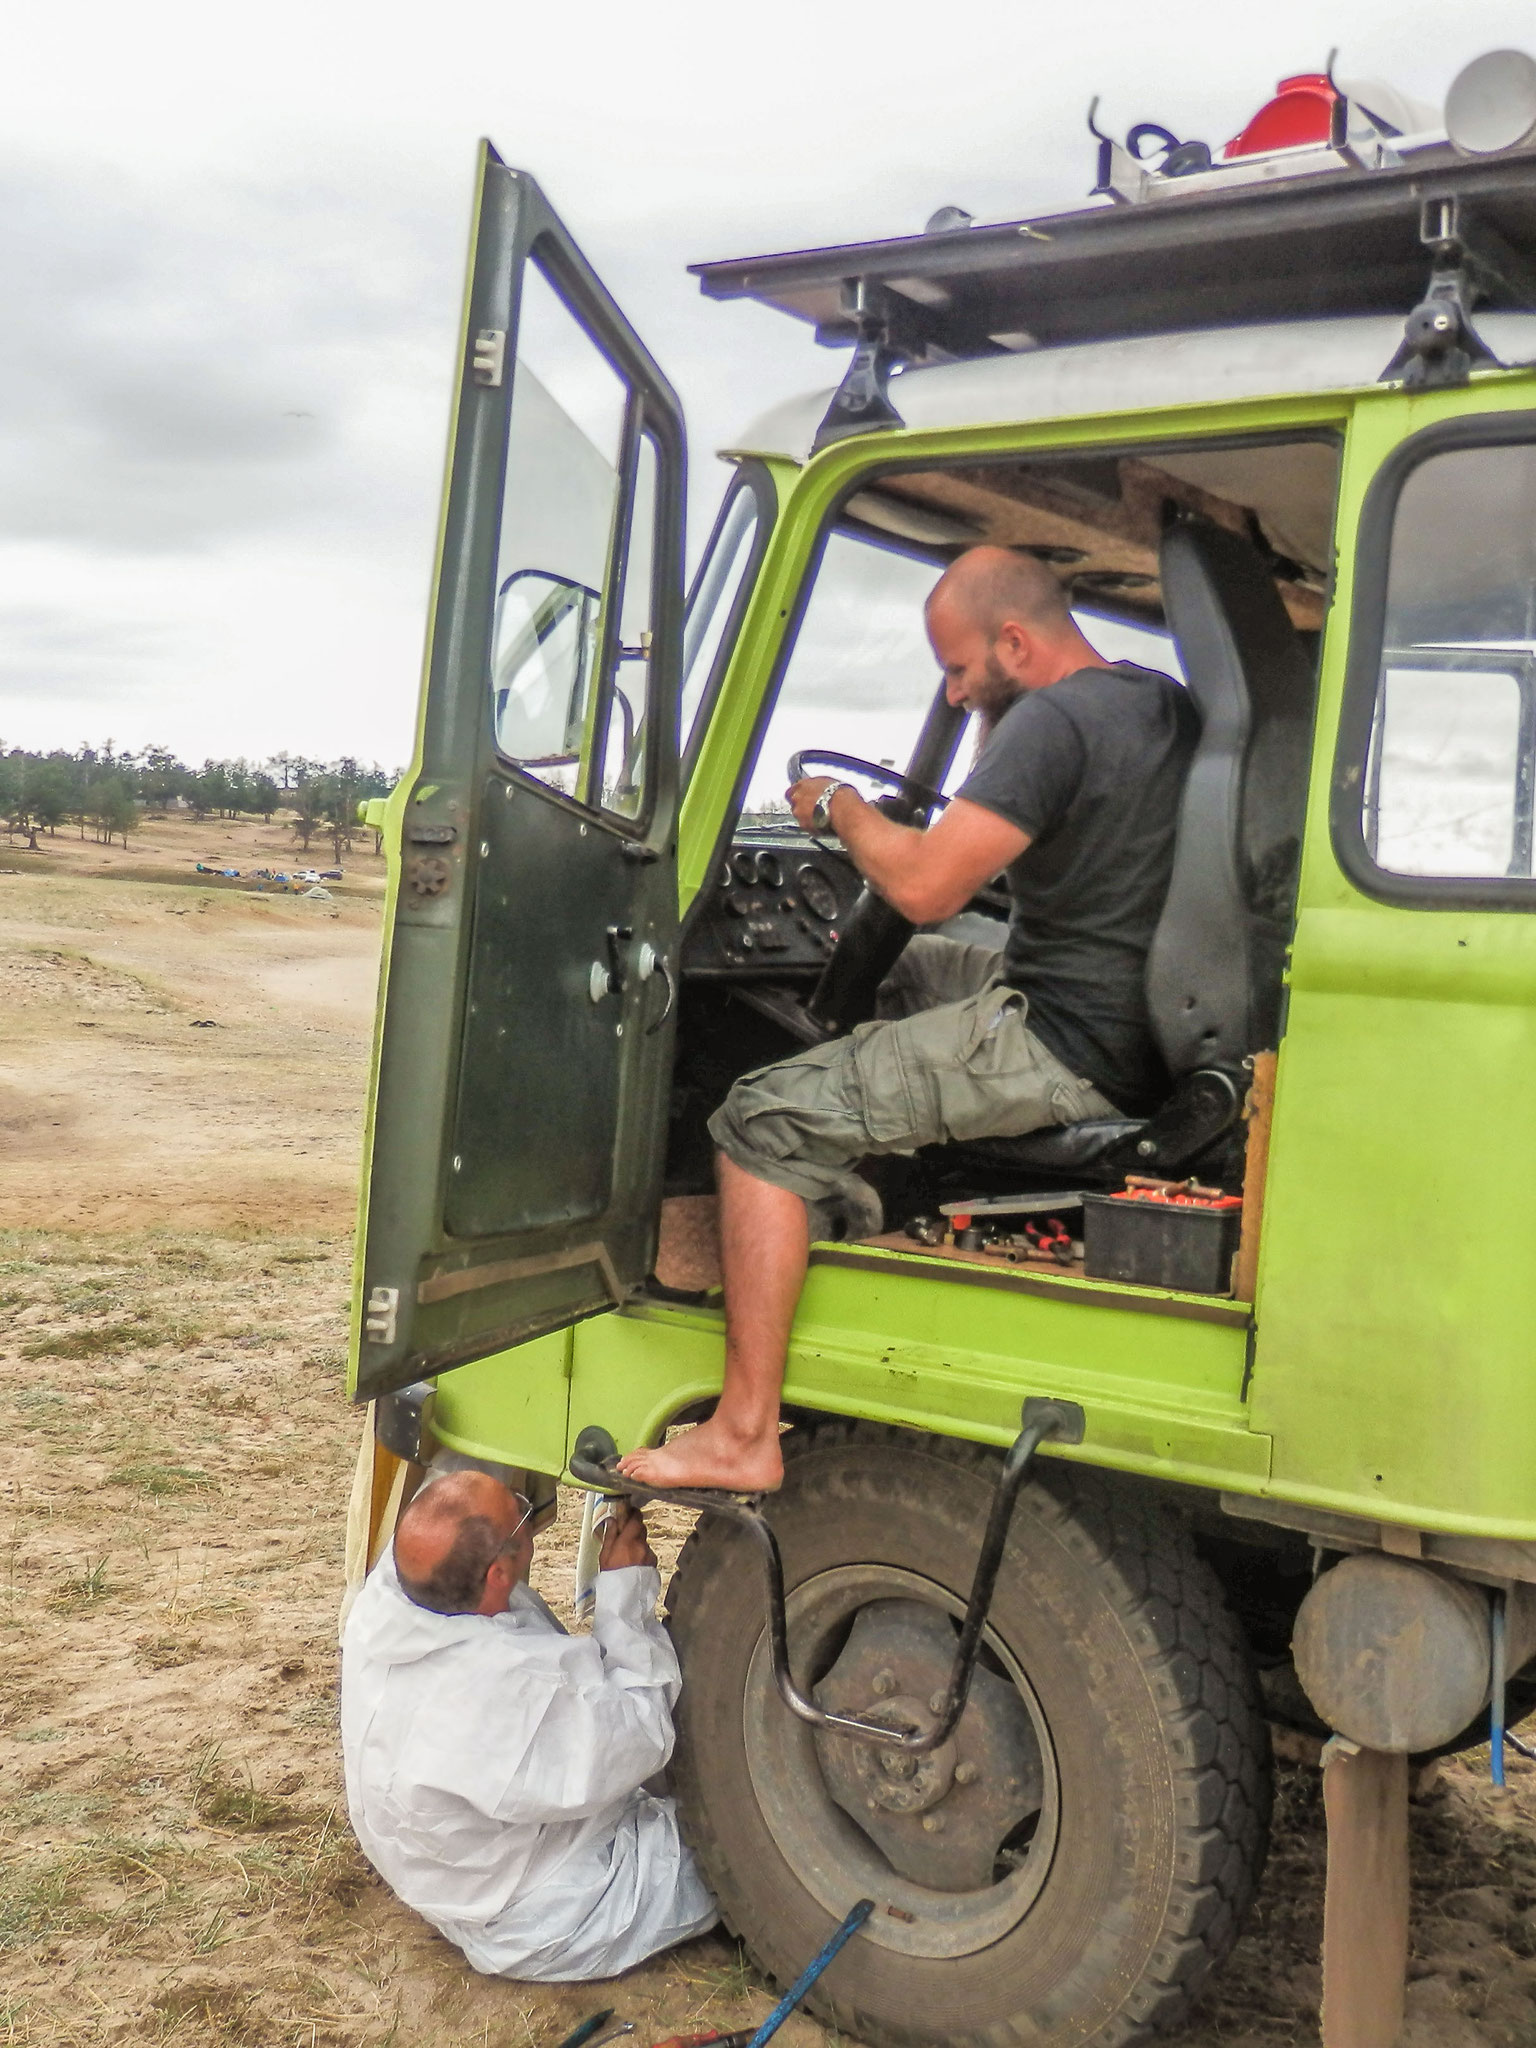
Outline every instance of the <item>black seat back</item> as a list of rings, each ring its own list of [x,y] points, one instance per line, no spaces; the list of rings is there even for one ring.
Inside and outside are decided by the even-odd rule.
[[[1291,935],[1307,789],[1315,690],[1314,669],[1261,556],[1249,540],[1204,519],[1178,519],[1165,531],[1159,559],[1165,614],[1202,721],[1202,732],[1184,791],[1169,891],[1148,957],[1147,992],[1152,1026],[1171,1074],[1177,1078],[1200,1066],[1236,1066],[1248,1053],[1276,1043],[1284,952]]]

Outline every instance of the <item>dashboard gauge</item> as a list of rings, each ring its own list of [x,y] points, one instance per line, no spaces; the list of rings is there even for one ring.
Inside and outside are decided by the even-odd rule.
[[[838,915],[839,903],[835,888],[823,871],[814,864],[808,863],[799,868],[796,878],[802,900],[807,908],[818,918],[829,923]]]
[[[734,872],[731,864],[728,860],[723,862],[717,873],[716,882],[718,887],[722,889],[730,889],[735,879]]]
[[[777,854],[771,851],[760,851],[757,857],[757,879],[763,886],[776,891],[782,887],[784,876],[782,862]]]
[[[731,863],[736,879],[744,885],[751,886],[756,883],[758,876],[757,854],[750,848],[738,849],[733,855]]]

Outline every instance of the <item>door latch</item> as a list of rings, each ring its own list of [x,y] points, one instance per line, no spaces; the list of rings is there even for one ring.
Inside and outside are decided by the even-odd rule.
[[[623,947],[634,935],[632,926],[615,924],[606,927],[605,938],[607,961],[594,961],[589,972],[588,990],[591,1001],[595,1004],[603,1000],[605,996],[621,994],[627,985]]]

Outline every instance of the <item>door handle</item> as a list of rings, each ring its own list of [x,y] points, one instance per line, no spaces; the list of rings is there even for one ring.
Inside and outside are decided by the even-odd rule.
[[[658,974],[662,978],[666,993],[666,999],[660,1013],[645,1029],[645,1035],[650,1036],[660,1029],[672,1012],[676,996],[676,983],[668,957],[657,949],[647,940],[638,949],[636,969],[638,979],[643,985]]]

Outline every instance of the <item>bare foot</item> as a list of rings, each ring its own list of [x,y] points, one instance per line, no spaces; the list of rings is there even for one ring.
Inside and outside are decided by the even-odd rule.
[[[776,1422],[769,1437],[743,1437],[715,1417],[677,1436],[664,1447],[636,1449],[619,1460],[619,1470],[651,1487],[706,1487],[738,1492],[775,1491],[783,1482],[783,1463]]]

